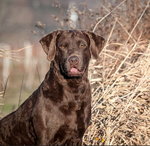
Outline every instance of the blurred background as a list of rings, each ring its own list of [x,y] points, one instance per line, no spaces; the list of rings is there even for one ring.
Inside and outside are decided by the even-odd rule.
[[[93,115],[99,113],[107,115],[105,112],[101,113],[102,111],[98,106],[105,106],[100,104],[105,98],[107,99],[106,91],[109,89],[108,95],[109,99],[124,97],[128,97],[129,92],[135,88],[132,85],[138,86],[136,83],[142,83],[138,80],[143,79],[141,75],[145,68],[141,68],[141,73],[135,73],[138,69],[134,72],[132,77],[137,76],[129,81],[128,77],[129,73],[122,74],[126,71],[131,71],[133,68],[146,65],[146,63],[140,64],[137,65],[138,59],[149,49],[150,31],[150,11],[149,0],[72,0],[0,0],[0,118],[14,110],[39,86],[49,68],[49,63],[46,59],[46,56],[39,42],[40,39],[46,34],[57,29],[82,29],[92,31],[102,36],[106,39],[106,44],[100,58],[96,64],[91,63],[90,67],[89,78],[91,83],[93,95]],[[102,127],[106,130],[98,130],[96,140],[93,142],[91,135],[93,132],[84,137],[88,144],[149,144],[145,137],[145,141],[142,143],[140,139],[138,143],[134,143],[136,139],[120,138],[116,140],[110,138],[109,132],[112,133],[106,127],[96,123],[96,129]],[[121,77],[125,78],[124,83],[118,83],[118,77],[120,77],[119,81],[123,81]],[[124,84],[129,84],[125,88],[119,87]],[[116,91],[116,95],[110,93],[110,90]],[[109,112],[110,108],[110,105],[113,105],[113,110],[117,106],[109,103]],[[110,118],[104,116],[103,121],[104,121]],[[139,92],[137,90],[135,94],[136,96]],[[100,135],[106,138],[99,138]],[[121,105],[126,105],[122,101]],[[136,82],[129,82],[134,80]],[[117,137],[115,134],[113,138]],[[108,121],[112,124],[111,120]]]

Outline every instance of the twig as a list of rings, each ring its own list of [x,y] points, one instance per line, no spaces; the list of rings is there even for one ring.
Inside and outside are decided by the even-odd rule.
[[[39,83],[41,83],[41,80],[39,70],[37,65],[36,64],[37,76],[38,74]]]
[[[6,91],[8,83],[9,77],[8,75],[6,82],[5,87],[4,85],[4,90],[2,98],[4,99],[4,98]]]
[[[118,5],[111,11],[99,20],[96,24],[93,29],[93,31],[94,33],[96,29],[99,24],[107,17],[120,6],[127,0],[125,0],[123,1]]]
[[[134,26],[130,33],[130,34],[125,43],[125,46],[130,39],[135,29],[139,23],[141,19],[145,13],[148,7],[149,7],[150,1],[150,0],[149,0],[146,6],[141,15]]]
[[[6,92],[6,91],[8,83],[9,77],[8,75],[6,82],[5,87],[4,85],[4,90],[2,98],[3,100]],[[1,113],[3,110],[4,106],[2,106]]]
[[[116,18],[113,14],[111,14],[116,20],[118,23],[128,35],[129,36],[133,39],[134,43],[137,41],[133,38],[133,37],[126,29],[121,22],[117,19]],[[107,9],[107,12],[111,12],[104,6],[103,6],[106,11]]]
[[[112,35],[116,25],[117,19],[116,19],[111,30],[106,42],[106,44],[103,50],[103,51],[106,50],[106,46],[108,46],[108,43]],[[104,62],[103,60],[103,70],[105,66],[105,54],[103,57]],[[101,75],[103,75],[103,79],[105,79],[105,72]]]
[[[18,106],[18,108],[21,102],[21,99],[23,86],[24,78],[24,73],[23,76],[21,84],[20,92],[19,97]]]

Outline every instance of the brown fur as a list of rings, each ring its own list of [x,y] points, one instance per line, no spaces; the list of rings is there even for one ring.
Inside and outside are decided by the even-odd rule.
[[[46,75],[44,80],[37,90],[33,94],[14,112],[8,115],[0,120],[0,145],[65,145],[65,144],[72,145],[81,145],[83,135],[89,124],[91,115],[91,96],[90,85],[87,77],[88,73],[88,69],[89,61],[92,54],[96,59],[101,50],[104,39],[102,37],[98,36],[91,32],[72,30],[65,30],[67,31],[59,30],[61,31],[56,31],[42,38],[40,41],[44,50],[47,55],[47,57],[51,62],[50,69]],[[72,67],[77,68],[79,72],[72,76],[69,72]],[[71,63],[69,60],[73,56],[77,56]]]

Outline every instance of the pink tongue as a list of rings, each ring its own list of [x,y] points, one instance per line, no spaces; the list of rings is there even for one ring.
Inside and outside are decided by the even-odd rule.
[[[78,70],[75,68],[71,68],[70,72],[74,74],[78,73]]]

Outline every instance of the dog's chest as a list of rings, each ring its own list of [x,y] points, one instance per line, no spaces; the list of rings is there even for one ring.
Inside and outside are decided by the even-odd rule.
[[[89,91],[88,86],[84,84],[85,85],[80,85],[80,87],[76,88],[71,88],[63,86],[62,85],[63,90],[53,90],[52,92],[52,88],[45,93],[44,94],[46,98],[44,98],[45,102],[44,103],[45,108],[47,109],[46,112],[46,117],[48,125],[45,127],[55,127],[55,130],[54,128],[50,130],[53,130],[55,134],[52,141],[54,141],[52,142],[61,141],[62,136],[65,135],[64,139],[71,137],[82,137],[83,133],[85,130],[86,121],[85,110],[87,105],[88,99],[91,96],[87,95],[87,91]],[[62,135],[60,137],[60,133],[65,133]]]
[[[70,115],[73,111],[74,112],[81,110],[82,107],[84,102],[86,101],[85,88],[85,86],[84,88],[82,85],[80,89],[77,88],[73,90],[72,88],[71,92],[67,90],[64,90],[64,94],[63,99],[60,104],[59,110],[64,114],[66,115]]]
[[[80,132],[83,131],[84,133],[85,129],[85,123],[84,108],[85,104],[84,101],[78,99],[78,100],[74,98],[74,100],[66,100],[64,101],[57,107],[59,115],[61,115],[61,117],[58,117],[60,121],[63,121],[62,124],[58,130],[56,132],[55,130],[55,135],[53,140],[54,144],[56,141],[62,142],[66,140],[66,139],[79,138],[79,137],[81,138],[83,134]],[[74,95],[74,97],[76,96],[78,95]],[[64,133],[60,135],[60,133]],[[81,129],[83,130],[80,130]]]

